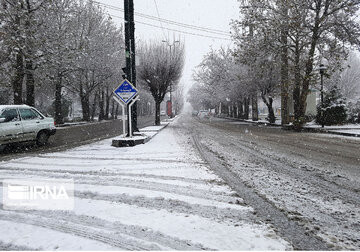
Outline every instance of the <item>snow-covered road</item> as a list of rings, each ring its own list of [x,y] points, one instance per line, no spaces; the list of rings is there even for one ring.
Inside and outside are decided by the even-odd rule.
[[[179,134],[195,136],[194,141],[212,169],[237,191],[247,204],[252,205],[261,219],[273,224],[280,234],[291,242],[296,248],[301,250],[334,249],[338,250],[351,249],[360,250],[360,139],[356,138],[333,136],[324,134],[298,133],[282,130],[278,128],[254,125],[222,119],[201,120],[185,117],[178,121]]]
[[[73,211],[14,211],[0,210],[0,249],[84,250],[198,250],[202,249],[229,250],[277,250],[292,249],[291,245],[276,234],[272,226],[259,221],[253,208],[245,204],[243,200],[209,169],[192,145],[191,136],[177,133],[179,124],[175,121],[146,144],[130,148],[112,148],[110,139],[61,152],[33,155],[0,163],[0,179],[35,179],[50,178],[75,179],[75,207]]]

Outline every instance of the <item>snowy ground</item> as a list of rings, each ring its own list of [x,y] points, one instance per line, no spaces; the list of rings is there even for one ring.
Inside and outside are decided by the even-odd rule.
[[[286,235],[286,227],[276,217],[281,213],[285,213],[288,219],[303,229],[309,237],[321,238],[322,244],[330,249],[343,250],[359,250],[360,246],[360,186],[360,177],[359,138],[325,134],[299,133],[281,130],[279,127],[255,126],[241,122],[213,118],[213,120],[184,119],[182,123],[183,134],[197,135],[198,143],[205,151],[207,156],[217,160],[221,169],[230,171],[238,180],[233,186],[246,184],[252,190],[249,196],[239,193],[244,200],[254,206],[255,210],[261,211],[261,204],[254,200],[253,194],[259,195],[266,202],[270,202],[274,208],[273,215],[261,214],[275,225],[278,230],[283,230],[282,235],[295,242],[301,240],[297,228],[293,229],[294,233]],[[310,243],[310,250],[315,250]]]
[[[358,129],[352,129],[336,130],[331,130],[331,132],[346,133],[355,135],[359,135],[360,137],[360,128]]]
[[[330,133],[332,132],[337,133],[345,133],[355,135],[359,135],[360,137],[360,124],[351,124],[339,125],[327,126],[321,127],[323,126],[313,123],[315,122],[310,122],[305,125],[304,128],[311,129],[317,129],[326,131]],[[252,123],[269,124],[269,123],[265,118],[264,120],[264,115],[261,115],[261,117],[258,121],[254,121],[250,119],[242,121],[238,121],[231,122],[234,124],[247,124]],[[276,119],[275,123],[273,125],[281,126],[281,119]]]
[[[0,179],[10,179],[70,178],[75,180],[75,211],[10,211],[0,210],[0,249],[82,250],[198,250],[202,249],[223,250],[278,250],[293,249],[290,245],[276,234],[271,226],[258,221],[252,208],[244,204],[242,199],[219,178],[211,172],[192,147],[189,136],[176,134],[176,121],[146,144],[128,148],[112,148],[110,139],[62,152],[35,155],[0,163]]]

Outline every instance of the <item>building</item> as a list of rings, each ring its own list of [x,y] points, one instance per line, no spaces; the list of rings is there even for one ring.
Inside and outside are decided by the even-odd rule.
[[[317,113],[317,92],[319,92],[315,89],[309,89],[309,95],[308,93],[306,102],[307,104],[306,108],[305,115],[311,117],[315,117]],[[290,95],[289,98],[289,110],[290,118],[293,119],[294,117],[294,104],[292,95]]]

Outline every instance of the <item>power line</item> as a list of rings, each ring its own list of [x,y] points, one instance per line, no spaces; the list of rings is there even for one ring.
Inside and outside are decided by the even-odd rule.
[[[230,38],[226,38],[211,36],[195,33],[193,33],[185,31],[173,29],[165,27],[163,29],[165,29],[171,31],[177,32],[190,35],[204,37],[209,38],[222,40],[226,40],[231,41],[231,39]],[[139,21],[134,21],[137,23],[145,25],[162,29],[163,28],[162,27],[155,25]],[[123,17],[118,16],[109,14],[109,16],[116,18],[123,19]]]
[[[159,12],[156,0],[154,0],[155,5],[157,14],[158,16],[159,22],[161,26],[162,31],[164,36],[165,41],[166,40],[166,36],[162,23],[162,21],[161,21]]]
[[[226,32],[220,30],[204,27],[197,26],[178,22],[158,17],[156,17],[149,15],[137,12],[134,12],[137,16],[156,21],[160,21],[160,23],[164,23],[172,25],[180,26],[184,28],[191,29],[203,32],[215,34],[214,35],[226,36],[230,37],[230,34]],[[115,6],[102,3],[95,1],[94,2],[107,8],[110,9],[123,12],[124,10],[121,8]]]

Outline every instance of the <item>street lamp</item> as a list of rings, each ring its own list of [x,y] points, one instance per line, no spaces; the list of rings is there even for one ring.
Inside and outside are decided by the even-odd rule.
[[[173,47],[177,44],[175,43],[180,43],[180,41],[179,40],[175,40],[172,44],[169,44],[167,40],[163,40],[162,42],[166,43],[170,48],[170,59],[172,59],[172,47]],[[173,118],[173,114],[172,99],[172,80],[170,83],[170,97],[171,111],[170,118]]]
[[[320,73],[321,79],[321,110],[320,109],[321,115],[321,124],[322,128],[324,128],[323,111],[324,96],[323,93],[323,77],[327,68],[327,60],[325,59],[321,59],[318,69]]]

